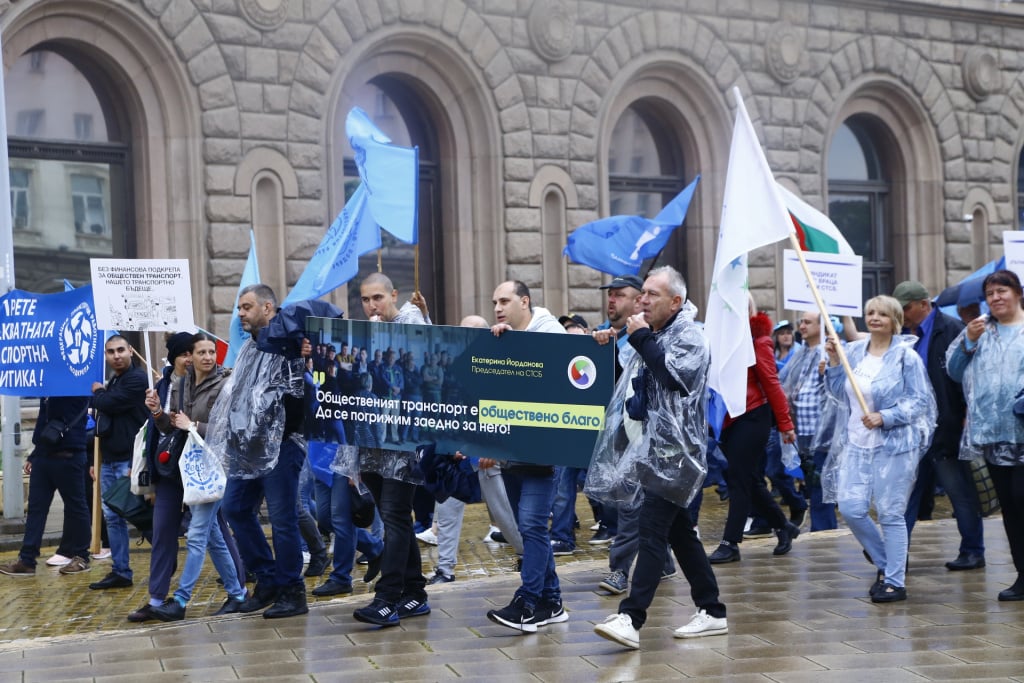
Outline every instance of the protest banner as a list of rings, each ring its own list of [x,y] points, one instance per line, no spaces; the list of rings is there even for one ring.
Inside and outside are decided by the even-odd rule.
[[[840,316],[861,316],[863,303],[862,290],[862,257],[855,254],[805,252],[806,262],[829,313]],[[809,284],[794,250],[786,249],[784,253],[784,308],[796,311],[813,310],[816,306]]]
[[[315,346],[307,386],[307,408],[314,441],[344,441],[363,447],[411,451],[420,443],[434,442],[439,452],[550,465],[587,467],[614,384],[613,346],[597,344],[590,336],[519,332],[506,332],[497,338],[487,329],[308,318],[306,333]],[[371,363],[376,351],[382,351],[381,372],[368,373],[366,363],[355,361],[349,373],[322,354],[330,345],[339,350],[342,344],[364,350]],[[412,395],[405,391],[400,357],[411,351],[420,384]],[[324,377],[323,383],[312,384],[313,374]]]
[[[91,286],[53,294],[37,294],[15,289],[0,297],[0,394],[14,396],[78,396],[91,395],[93,382],[103,380],[103,336],[97,324]]]
[[[1003,231],[1003,236],[1005,260],[1005,267],[1014,272],[1024,281],[1024,231],[1017,230]]]
[[[185,331],[195,330],[193,313],[188,261],[184,259],[90,259],[92,284],[97,305],[96,314],[98,323],[102,329],[125,331],[152,331],[156,330]]]

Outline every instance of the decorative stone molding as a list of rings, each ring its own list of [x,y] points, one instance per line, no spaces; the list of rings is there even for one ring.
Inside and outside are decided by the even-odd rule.
[[[253,26],[259,30],[268,31],[278,28],[284,23],[288,15],[288,6],[289,0],[239,0],[238,5],[244,18]]]
[[[791,83],[799,77],[801,69],[800,65],[804,52],[804,39],[800,32],[789,23],[783,21],[775,24],[770,28],[765,41],[766,60],[769,72],[778,82],[786,84]]]
[[[574,36],[577,20],[576,3],[571,0],[535,0],[530,10],[527,23],[530,42],[536,53],[549,62],[559,62],[571,54],[574,44]]]
[[[975,45],[968,49],[962,64],[962,71],[965,88],[970,96],[979,102],[1002,88],[1001,75],[997,58],[993,51],[983,46]]]

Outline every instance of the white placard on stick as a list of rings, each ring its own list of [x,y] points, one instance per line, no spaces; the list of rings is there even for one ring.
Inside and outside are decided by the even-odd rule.
[[[1024,281],[1024,231],[1019,230],[1003,231],[1003,238],[1006,268],[1014,272]]]
[[[862,257],[858,255],[848,255],[814,252],[803,252],[809,269],[829,313],[835,315],[861,317],[863,304]],[[795,311],[816,310],[816,305],[806,278],[795,251],[787,249],[784,253],[784,308]]]
[[[94,299],[98,327],[105,330],[136,331],[168,330],[173,331],[190,331],[195,329],[194,323],[188,261],[184,259],[90,259]]]

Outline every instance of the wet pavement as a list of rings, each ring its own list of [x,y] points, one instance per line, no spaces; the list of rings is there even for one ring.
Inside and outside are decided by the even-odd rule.
[[[148,547],[133,547],[134,588],[100,592],[86,589],[105,572],[106,563],[98,561],[89,573],[65,577],[41,566],[33,578],[0,577],[0,681],[358,681],[417,680],[558,681],[679,680],[686,677],[735,681],[856,681],[995,680],[1024,682],[1024,603],[999,603],[994,596],[1016,578],[999,518],[986,520],[987,569],[950,573],[942,564],[956,555],[958,536],[944,499],[940,499],[935,522],[919,523],[912,542],[907,602],[875,606],[866,595],[874,574],[847,530],[801,535],[789,556],[772,557],[773,538],[744,542],[743,561],[715,568],[729,612],[729,635],[687,640],[674,640],[672,632],[694,612],[685,580],[676,578],[663,582],[641,635],[641,651],[627,651],[593,634],[593,625],[615,610],[619,600],[595,588],[607,570],[607,549],[587,544],[588,530],[580,531],[581,552],[557,560],[569,621],[543,628],[537,635],[521,635],[487,621],[485,611],[506,604],[517,585],[511,549],[481,542],[488,523],[481,505],[467,510],[455,583],[429,587],[432,613],[389,629],[376,629],[353,621],[351,611],[367,602],[366,586],[357,581],[356,595],[339,599],[312,599],[309,615],[270,622],[257,615],[204,617],[217,609],[224,598],[208,563],[184,623],[129,625],[124,616],[144,603]],[[701,529],[710,549],[720,533],[726,507],[713,496],[703,506]],[[424,572],[432,571],[436,548],[424,548]],[[582,500],[578,508],[585,525],[591,517]],[[8,549],[0,557],[5,562],[17,553]]]

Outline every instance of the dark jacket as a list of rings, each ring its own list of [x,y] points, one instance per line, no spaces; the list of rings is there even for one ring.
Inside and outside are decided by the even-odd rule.
[[[99,413],[97,420],[97,433],[99,437],[103,462],[113,462],[131,460],[135,437],[141,426],[148,418],[149,414],[145,406],[145,395],[147,387],[147,379],[144,371],[133,365],[121,375],[115,375],[110,379],[105,387],[94,392],[93,405]]]
[[[86,427],[87,419],[86,409],[90,401],[87,397],[55,397],[41,398],[38,416],[32,438],[35,448],[31,457],[46,456],[52,453],[64,451],[85,452],[87,447]],[[47,444],[39,437],[45,425],[50,419],[59,419],[71,426],[59,443],[54,445]]]
[[[957,457],[966,414],[966,404],[961,384],[950,378],[946,371],[945,362],[946,350],[957,337],[965,326],[959,321],[937,310],[930,336],[926,368],[927,374],[934,390],[938,413],[937,425],[933,436],[932,443],[926,455],[934,458]]]

